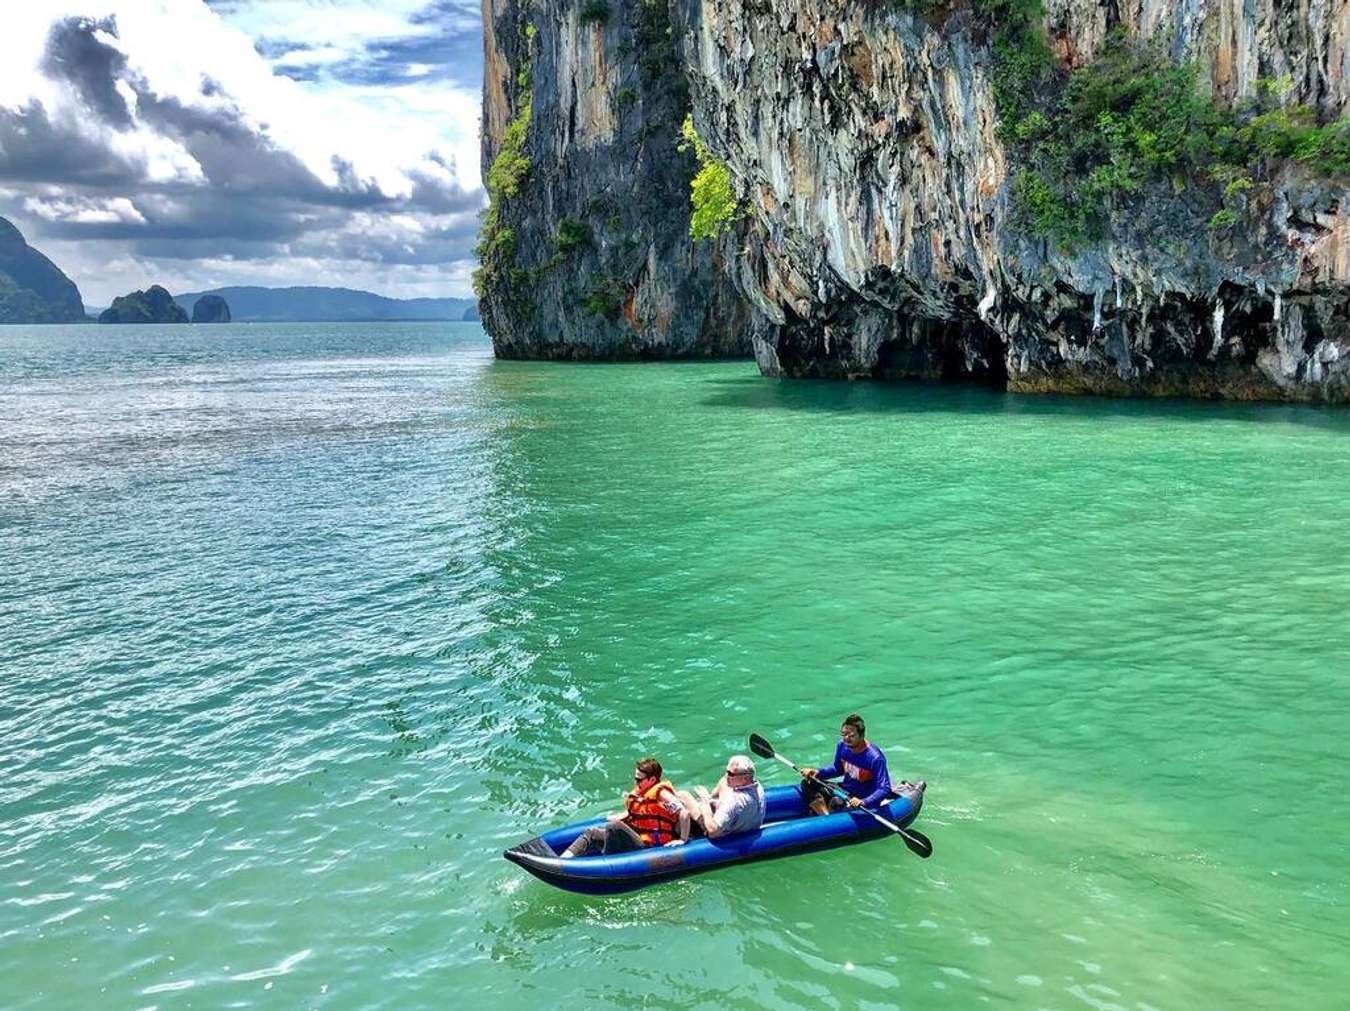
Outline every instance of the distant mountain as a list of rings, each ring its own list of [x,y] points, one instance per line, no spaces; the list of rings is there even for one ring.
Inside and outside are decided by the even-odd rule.
[[[99,315],[98,322],[102,324],[154,323],[188,323],[188,315],[175,301],[166,289],[158,285],[153,285],[144,291],[140,290],[115,298],[111,306]]]
[[[391,299],[368,292],[344,288],[318,287],[271,288],[243,286],[221,288],[178,295],[175,301],[190,313],[197,300],[206,295],[221,296],[228,304],[233,322],[316,322],[426,320],[462,320],[467,309],[476,303],[468,298],[443,298]]]
[[[45,256],[28,245],[20,232],[6,219],[0,216],[0,323],[38,323],[83,322],[87,319],[77,286]]]

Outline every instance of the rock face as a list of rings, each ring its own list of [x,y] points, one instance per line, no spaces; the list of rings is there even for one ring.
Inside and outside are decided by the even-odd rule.
[[[228,304],[225,299],[218,295],[204,295],[196,301],[193,307],[191,323],[231,323],[231,316]]]
[[[1350,397],[1350,220],[1343,194],[1290,167],[1268,181],[1266,206],[1254,208],[1234,238],[1205,228],[1214,206],[1184,182],[1112,211],[1104,234],[1067,253],[1019,228],[1009,203],[1010,154],[997,127],[989,28],[960,3],[921,14],[842,0],[677,0],[696,123],[707,142],[727,161],[757,224],[736,277],[758,309],[754,351],[764,373],[793,376],[970,378],[1017,390],[1341,401]],[[1088,63],[1113,27],[1135,35],[1170,30],[1174,59],[1195,59],[1221,98],[1252,94],[1260,75],[1290,75],[1295,97],[1333,118],[1345,110],[1349,83],[1341,74],[1348,42],[1343,8],[1323,0],[1221,0],[1211,3],[1153,0],[1127,5],[1054,0],[1044,18],[1049,40],[1061,61]]]
[[[6,219],[0,217],[0,323],[39,323],[84,322],[86,318],[82,300],[76,285],[45,256],[28,245],[19,231]]]
[[[143,291],[139,290],[114,299],[113,304],[98,317],[98,322],[111,324],[188,323],[188,315],[174,300],[167,290],[156,284]]]
[[[688,185],[694,170],[693,155],[678,150],[680,126],[688,110],[687,88],[665,0],[600,3],[571,0],[483,0],[486,56],[483,122],[483,170],[492,199],[479,244],[483,266],[476,279],[481,315],[499,357],[595,359],[712,357],[750,354],[748,304],[737,296],[726,267],[732,249],[690,241]]]
[[[593,6],[539,0],[525,13],[510,0],[486,0],[489,62],[485,92],[485,156],[494,154],[516,110],[515,74],[532,59],[536,112],[529,126],[530,181],[516,211],[505,202],[523,264],[534,269],[547,259],[546,233],[590,200],[618,196],[627,208],[660,192],[673,218],[678,157],[643,146],[678,117],[677,96],[619,105],[634,69],[625,47],[653,6],[668,11],[680,55],[669,74],[683,73],[697,133],[729,169],[746,215],[733,238],[706,254],[715,297],[689,308],[669,282],[671,318],[690,318],[711,302],[710,324],[747,319],[761,371],[781,376],[976,381],[1016,391],[1350,401],[1350,208],[1344,183],[1316,175],[1294,160],[1262,162],[1252,191],[1234,198],[1235,224],[1223,228],[1213,186],[1175,172],[1108,203],[1100,229],[1076,243],[1051,242],[1028,227],[1012,191],[1023,157],[996,103],[1001,70],[994,11],[1019,7],[1017,0],[876,0],[681,0],[611,3],[608,23],[583,25],[577,12]],[[1030,9],[1060,74],[1095,63],[1118,39],[1160,39],[1170,60],[1199,67],[1200,88],[1222,108],[1253,99],[1269,79],[1326,123],[1350,112],[1350,23],[1340,0],[1046,0]],[[603,234],[583,270],[566,268],[529,285],[535,314],[504,312],[501,295],[485,297],[482,314],[500,354],[550,357],[615,355],[625,346],[608,329],[582,327],[565,302],[587,271],[611,269]],[[622,276],[651,284],[651,269]],[[697,257],[687,273],[706,276]]]

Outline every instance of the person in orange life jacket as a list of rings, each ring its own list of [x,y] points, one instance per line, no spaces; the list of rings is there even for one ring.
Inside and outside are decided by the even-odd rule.
[[[865,738],[865,721],[857,714],[851,714],[843,721],[833,764],[827,767],[806,770],[801,786],[802,794],[812,812],[823,815],[849,807],[878,807],[893,795],[885,755]],[[842,776],[842,789],[849,795],[846,802],[821,782]]]
[[[672,846],[684,844],[689,839],[690,823],[689,813],[679,799],[670,783],[662,778],[663,770],[661,764],[649,756],[638,761],[634,773],[634,789],[625,795],[625,812],[608,816],[606,824],[586,829],[561,855],[564,859],[601,853],[608,855],[654,846]]]

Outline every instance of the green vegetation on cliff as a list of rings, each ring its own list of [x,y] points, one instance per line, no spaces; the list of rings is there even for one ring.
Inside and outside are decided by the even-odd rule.
[[[555,255],[566,257],[581,248],[592,245],[593,235],[591,228],[586,223],[570,217],[564,217],[559,221],[556,235],[554,241]]]
[[[518,197],[530,173],[531,163],[526,151],[533,100],[530,61],[525,61],[517,75],[516,116],[506,125],[498,152],[489,168],[486,181],[489,205],[483,216],[475,252],[481,264],[472,277],[474,291],[479,298],[484,298],[490,289],[504,283],[509,287],[519,287],[522,272],[514,265],[518,244],[516,232],[502,221],[502,206],[505,201]],[[531,24],[525,30],[527,49],[532,48],[535,33]]]
[[[679,146],[680,151],[693,150],[700,167],[691,181],[691,205],[690,234],[696,240],[717,238],[732,225],[739,215],[736,197],[732,186],[730,171],[726,164],[716,158],[694,129],[691,116],[687,116],[681,128],[682,141]]]
[[[609,3],[605,0],[586,0],[580,8],[579,19],[582,24],[590,23],[603,25],[608,21],[611,13]]]
[[[1016,213],[1030,232],[1066,248],[1101,235],[1108,212],[1141,194],[1149,185],[1168,185],[1177,192],[1191,186],[1204,187],[1217,210],[1209,220],[1211,228],[1228,228],[1239,220],[1249,192],[1283,162],[1296,162],[1325,177],[1342,179],[1350,174],[1350,121],[1319,124],[1312,108],[1284,102],[1286,88],[1263,81],[1254,96],[1231,108],[1221,105],[1201,86],[1201,72],[1193,63],[1175,64],[1162,45],[1135,39],[1118,30],[1107,37],[1094,62],[1068,73],[1060,71],[1043,34],[1041,0],[976,0],[994,27],[991,82],[1005,140],[1017,153],[1019,167],[1011,183]]]

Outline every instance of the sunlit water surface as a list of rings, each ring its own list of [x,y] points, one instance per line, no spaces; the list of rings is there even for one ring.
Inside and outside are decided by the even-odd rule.
[[[803,1007],[1344,1008],[1350,971],[1347,768],[1350,412],[1299,408],[1021,398],[974,390],[767,381],[748,364],[581,366],[495,362],[477,325],[0,328],[0,1006],[11,1008]],[[860,709],[897,773],[931,782],[921,826],[937,846],[927,863],[892,841],[721,871],[622,898],[584,898],[549,889],[501,860],[500,850],[548,826],[611,809],[637,755],[656,754],[679,783],[708,782],[754,730],[799,762],[827,760],[841,715]]]

